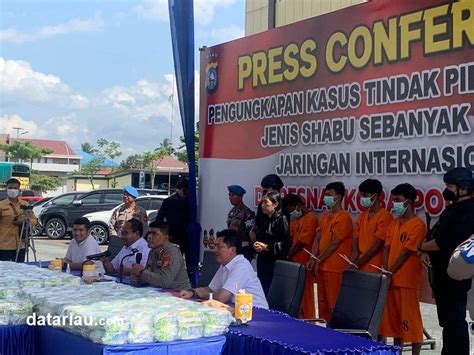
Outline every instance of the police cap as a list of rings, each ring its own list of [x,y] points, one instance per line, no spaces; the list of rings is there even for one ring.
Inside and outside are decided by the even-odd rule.
[[[227,186],[229,192],[237,195],[242,196],[246,193],[246,190],[242,187],[239,185],[229,185],[231,186]]]
[[[126,185],[128,186],[124,186],[124,193],[126,193],[133,197],[133,198],[137,198],[138,196],[138,192],[136,188],[130,185]]]

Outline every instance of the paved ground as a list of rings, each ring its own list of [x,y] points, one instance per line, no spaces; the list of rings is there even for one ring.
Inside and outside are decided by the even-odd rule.
[[[50,260],[57,257],[64,257],[66,253],[67,247],[71,239],[58,240],[56,241],[50,240],[45,237],[39,237],[34,240],[36,248],[37,260]],[[421,304],[421,308],[424,326],[428,333],[437,340],[436,350],[433,351],[429,350],[423,350],[422,354],[430,355],[439,354],[441,353],[441,329],[438,324],[435,305]],[[471,353],[474,354],[473,336],[471,334]],[[33,257],[30,252],[30,261],[33,261]],[[106,246],[102,246],[101,249],[105,250]]]

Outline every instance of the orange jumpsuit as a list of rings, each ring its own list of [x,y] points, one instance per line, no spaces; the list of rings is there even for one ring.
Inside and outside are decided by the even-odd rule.
[[[423,328],[419,303],[419,290],[421,283],[421,277],[422,265],[420,259],[417,255],[417,247],[425,237],[426,231],[425,225],[420,218],[415,217],[401,224],[399,220],[394,220],[390,225],[387,232],[386,245],[390,247],[388,257],[388,269],[391,268],[401,253],[405,248],[410,250],[411,254],[405,262],[392,276],[392,280],[389,288],[382,321],[379,333],[385,337],[402,338],[403,342],[414,343],[421,343],[423,340]]]
[[[290,225],[290,234],[293,245],[297,241],[303,244],[303,247],[310,251],[314,241],[319,222],[315,214],[310,212],[296,219],[292,219]],[[315,318],[314,282],[313,276],[310,270],[306,270],[306,275],[304,292],[299,312],[299,318],[306,319],[311,319]],[[302,249],[290,257],[290,261],[306,265],[310,258],[309,254]]]
[[[352,220],[347,211],[343,210],[335,214],[329,213],[324,213],[320,222],[320,231],[319,250],[318,255],[321,255],[328,247],[333,239],[336,238],[341,241],[335,252],[319,265],[317,275],[319,317],[329,322],[331,318],[331,314],[336,302],[342,279],[342,273],[348,266],[347,262],[342,259],[338,254],[342,254],[349,258],[351,255],[353,228]]]
[[[379,239],[385,241],[388,227],[393,220],[393,218],[387,209],[381,208],[376,214],[369,218],[369,211],[364,211],[359,217],[356,222],[355,229],[355,237],[357,239],[359,254],[359,258],[367,252],[375,243]],[[383,259],[383,252],[384,248],[382,247],[379,252],[375,255],[363,265],[359,266],[361,271],[372,272],[381,272],[369,264],[373,264],[381,268]]]

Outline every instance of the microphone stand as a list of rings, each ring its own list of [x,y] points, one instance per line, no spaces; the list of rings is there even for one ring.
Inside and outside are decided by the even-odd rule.
[[[124,256],[121,260],[119,270],[119,283],[123,283],[123,263],[125,259],[126,258],[134,255],[140,250],[133,248],[135,249],[132,249],[130,254]]]

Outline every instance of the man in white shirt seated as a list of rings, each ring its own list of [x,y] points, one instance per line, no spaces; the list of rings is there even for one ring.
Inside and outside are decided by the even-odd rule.
[[[241,289],[245,289],[246,293],[253,294],[253,306],[268,309],[268,304],[266,299],[260,282],[250,263],[242,254],[241,241],[235,230],[227,229],[217,233],[216,247],[215,250],[216,258],[220,265],[220,267],[211,281],[208,287],[204,287],[180,292],[180,297],[188,299],[192,298],[209,299],[211,292],[214,299],[224,303],[235,303],[235,295]]]
[[[136,263],[137,254],[141,253],[142,257],[140,263],[144,268],[147,262],[150,249],[147,244],[147,241],[142,237],[143,231],[143,225],[141,221],[133,218],[127,221],[122,228],[121,233],[121,237],[124,245],[116,256],[110,261],[108,257],[102,257],[101,260],[108,274],[120,273],[120,265],[123,258],[123,275],[130,275],[132,269],[132,265]]]
[[[74,221],[72,233],[73,238],[68,247],[64,261],[69,265],[71,269],[77,269],[81,271],[83,262],[86,261],[87,256],[101,253],[99,245],[93,236],[89,235],[90,221],[84,217],[80,217]],[[102,262],[100,261],[94,261],[97,273],[105,273]]]

